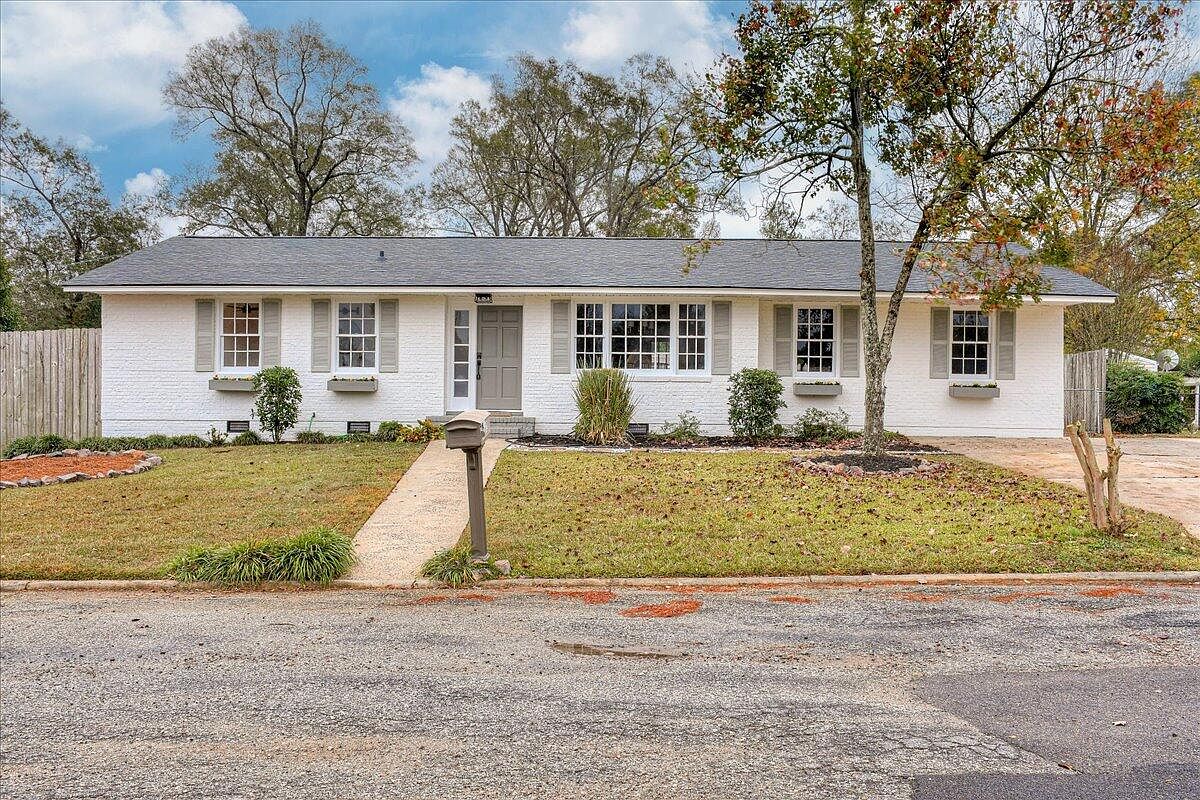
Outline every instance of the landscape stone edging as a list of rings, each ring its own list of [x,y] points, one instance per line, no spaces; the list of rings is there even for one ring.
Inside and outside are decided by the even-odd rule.
[[[93,456],[108,457],[132,454],[138,452],[144,453],[144,457],[129,468],[95,473],[87,473],[78,471],[37,478],[22,478],[17,481],[0,481],[0,489],[29,488],[93,479],[110,478],[140,473],[162,464],[162,458],[155,454],[134,449],[119,451],[94,451],[86,449],[65,449],[42,454],[20,454],[4,461],[22,461],[32,458],[51,457],[89,457]]]
[[[1168,571],[1160,572],[988,573],[907,574],[901,575],[834,575],[659,578],[503,578],[461,587],[462,590],[503,590],[509,588],[617,588],[670,591],[675,587],[742,586],[748,588],[830,587],[845,586],[970,585],[1136,583],[1200,584],[1200,571]],[[293,586],[308,590],[326,588],[372,590],[449,590],[433,580],[386,581],[339,579],[327,585],[276,583],[253,586],[234,586],[197,582],[182,582],[166,579],[83,580],[0,579],[0,592],[51,590],[133,590],[137,589],[254,591],[273,586]]]

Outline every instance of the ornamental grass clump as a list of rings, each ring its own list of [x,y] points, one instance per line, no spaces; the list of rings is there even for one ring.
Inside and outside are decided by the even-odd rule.
[[[498,571],[490,559],[485,561],[474,559],[469,545],[459,545],[451,548],[441,551],[426,561],[421,570],[421,575],[451,587],[457,587],[484,579],[494,578],[498,575]]]
[[[330,528],[317,527],[291,538],[282,540],[244,542],[224,547],[208,548],[196,547],[188,550],[169,565],[168,573],[180,581],[199,581],[226,584],[249,584],[271,581],[326,583],[343,575],[355,561],[353,542],[349,538]]]
[[[584,441],[598,445],[623,444],[628,441],[628,428],[636,407],[626,374],[622,370],[608,369],[594,369],[581,372],[573,390],[579,414],[573,430],[576,437]]]

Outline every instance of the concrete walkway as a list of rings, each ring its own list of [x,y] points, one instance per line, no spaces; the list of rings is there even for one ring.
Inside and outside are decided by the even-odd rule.
[[[1181,522],[1191,535],[1200,538],[1200,439],[1160,437],[1134,438],[1117,436],[1122,452],[1119,485],[1121,498],[1124,503],[1173,517]],[[1083,488],[1081,469],[1068,439],[1064,437],[1059,439],[942,438],[924,438],[920,440],[948,450],[1025,473]],[[1102,470],[1105,462],[1103,439],[1093,441]]]
[[[446,449],[444,440],[430,443],[354,537],[358,562],[347,577],[353,580],[406,581],[416,579],[423,563],[438,551],[454,545],[468,523],[465,457],[461,451]],[[499,439],[487,439],[483,449],[483,462],[485,483],[507,442]]]

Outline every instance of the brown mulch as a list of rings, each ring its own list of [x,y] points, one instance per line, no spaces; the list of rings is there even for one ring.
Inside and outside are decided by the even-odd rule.
[[[861,437],[856,437],[835,441],[817,442],[791,436],[781,436],[755,440],[731,436],[702,436],[695,439],[677,440],[653,435],[632,437],[626,446],[667,450],[683,450],[730,447],[745,448],[852,450],[861,448]],[[623,445],[593,445],[571,435],[535,434],[512,439],[515,443],[529,447],[549,447],[591,449],[609,449]],[[944,451],[935,446],[917,442],[897,434],[885,443],[885,450],[897,452],[920,452],[939,453]]]
[[[55,457],[43,456],[31,457],[27,459],[0,461],[0,480],[16,482],[24,478],[34,478],[53,477],[78,472],[94,475],[112,470],[124,470],[133,466],[145,457],[145,453],[138,451],[116,455],[64,456]]]

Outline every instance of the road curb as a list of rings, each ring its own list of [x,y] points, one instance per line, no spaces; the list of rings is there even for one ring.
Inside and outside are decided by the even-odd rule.
[[[473,589],[502,590],[512,588],[554,589],[615,588],[670,591],[678,588],[732,587],[767,589],[797,587],[840,587],[982,585],[1100,583],[1200,584],[1200,571],[1169,572],[983,573],[919,574],[893,575],[833,575],[657,578],[575,578],[553,579],[531,578],[503,578],[475,585]],[[0,592],[67,590],[135,590],[184,591],[196,589],[238,591],[295,586],[306,589],[375,590],[426,590],[447,588],[427,579],[400,581],[362,580],[343,579],[334,581],[326,587],[290,584],[274,584],[249,587],[233,587],[202,583],[183,583],[172,580],[30,580],[0,580]]]

